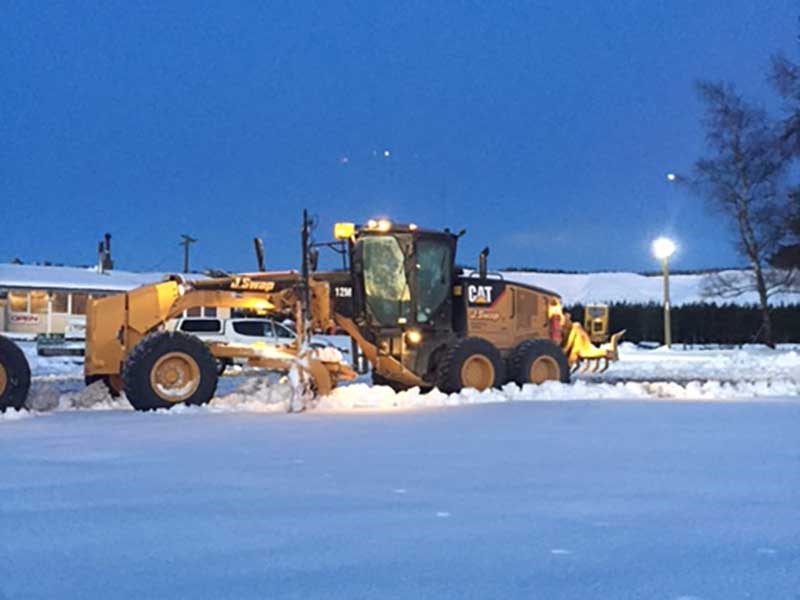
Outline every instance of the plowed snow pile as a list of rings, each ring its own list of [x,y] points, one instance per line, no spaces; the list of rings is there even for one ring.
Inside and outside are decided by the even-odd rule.
[[[577,374],[570,385],[551,382],[539,386],[509,384],[501,389],[482,392],[470,390],[448,395],[435,390],[427,393],[414,389],[398,393],[385,386],[370,386],[363,380],[337,389],[328,397],[320,399],[305,408],[327,411],[368,410],[402,410],[490,403],[611,399],[620,400],[749,400],[763,398],[800,398],[800,346],[782,346],[777,351],[756,345],[732,349],[703,347],[644,350],[631,344],[622,344],[619,360],[605,374]],[[32,362],[34,383],[28,403],[29,410],[39,413],[69,410],[133,410],[124,397],[112,398],[101,382],[83,388],[81,366],[75,359],[45,359],[38,357]],[[284,413],[289,410],[294,391],[290,385],[273,377],[226,377],[220,382],[221,393],[205,407],[176,406],[169,412],[176,415],[201,412],[221,413],[234,412]],[[6,422],[30,416],[28,411],[7,411],[0,420]]]

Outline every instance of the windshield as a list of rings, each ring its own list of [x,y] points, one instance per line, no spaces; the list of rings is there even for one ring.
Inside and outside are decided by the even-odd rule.
[[[418,291],[417,308],[417,322],[422,323],[429,322],[434,312],[438,309],[449,294],[451,273],[451,250],[449,245],[441,240],[428,239],[422,238],[417,241],[417,287]]]
[[[404,258],[402,249],[394,236],[369,236],[362,239],[364,287],[367,305],[372,315],[383,326],[396,326],[401,319],[408,319],[410,308],[410,291],[404,267]]]

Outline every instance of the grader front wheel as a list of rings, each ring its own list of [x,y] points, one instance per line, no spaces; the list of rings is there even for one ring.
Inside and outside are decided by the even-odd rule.
[[[217,362],[203,342],[196,337],[178,332],[156,332],[145,337],[128,356],[123,371],[123,379],[126,396],[136,410],[152,410],[160,408],[168,408],[180,403],[195,405],[205,404],[213,397],[217,384]]]

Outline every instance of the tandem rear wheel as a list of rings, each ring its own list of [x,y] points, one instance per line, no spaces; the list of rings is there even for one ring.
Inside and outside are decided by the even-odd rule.
[[[567,357],[559,346],[550,340],[546,339],[535,339],[522,342],[514,349],[509,357],[509,380],[514,382],[521,386],[525,384],[540,384],[546,381],[558,381],[562,383],[570,383],[570,372]]]

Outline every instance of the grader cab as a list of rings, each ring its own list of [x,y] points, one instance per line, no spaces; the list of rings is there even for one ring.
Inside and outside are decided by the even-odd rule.
[[[352,224],[339,224],[335,231],[338,238],[347,240],[350,249],[353,292],[353,320],[336,315],[337,323],[355,339],[373,367],[373,378],[376,383],[388,383],[397,388],[413,386],[436,387],[445,392],[455,392],[467,386],[481,390],[511,382],[519,384],[540,383],[547,380],[568,381],[572,370],[583,367],[598,370],[617,358],[617,344],[623,332],[614,335],[608,345],[601,348],[594,346],[580,324],[572,322],[562,308],[560,297],[552,291],[505,280],[498,274],[488,273],[486,266],[487,249],[481,254],[478,272],[466,272],[455,267],[456,244],[459,236],[448,231],[425,230],[413,225],[400,225],[380,220],[359,228]]]
[[[260,272],[193,280],[171,275],[166,281],[90,302],[87,313],[86,382],[104,381],[112,393],[124,392],[136,410],[167,408],[179,403],[202,404],[213,398],[217,383],[217,360],[239,358],[254,367],[283,372],[296,371],[309,390],[318,395],[327,395],[340,381],[355,379],[356,371],[340,360],[318,354],[302,342],[310,330],[327,331],[335,324],[351,337],[360,354],[371,364],[374,381],[398,388],[417,386],[455,392],[467,387],[483,390],[513,382],[521,385],[551,380],[568,382],[572,371],[582,366],[596,370],[617,359],[618,332],[603,348],[593,345],[586,331],[563,311],[560,297],[553,291],[509,281],[487,271],[485,249],[476,272],[465,271],[454,266],[459,234],[378,220],[359,227],[351,223],[337,223],[334,243],[347,260],[343,271],[316,272],[315,245],[310,243],[310,220],[304,217],[301,271]],[[167,330],[165,323],[196,307],[243,309],[292,318],[297,324],[297,342],[288,346],[260,348],[220,343],[205,344],[197,337]],[[0,344],[0,383],[17,381],[20,369]]]

